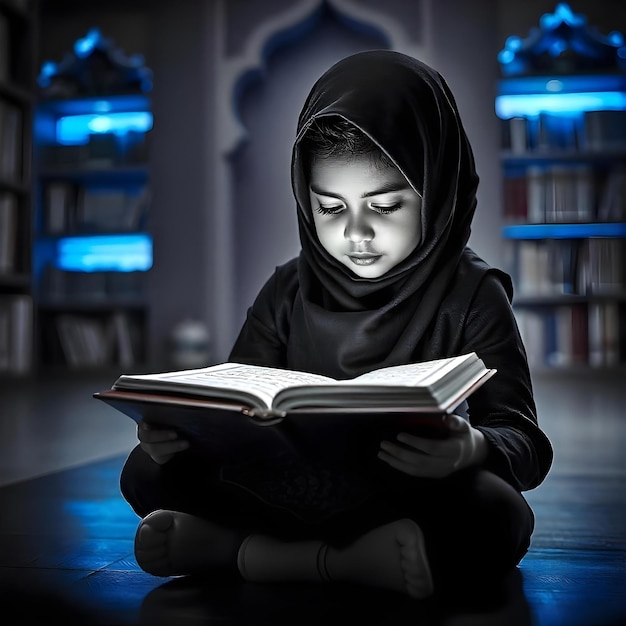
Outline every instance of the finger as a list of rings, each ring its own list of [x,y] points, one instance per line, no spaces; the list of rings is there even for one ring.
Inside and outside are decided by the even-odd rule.
[[[159,444],[158,445],[158,449],[161,454],[167,454],[179,452],[188,449],[190,444],[189,444],[188,440],[182,439],[176,439],[176,440]]]
[[[445,417],[445,422],[448,427],[452,433],[464,433],[469,431],[470,425],[468,421],[462,417],[455,414],[450,414]]]
[[[463,446],[463,435],[455,436],[441,440],[426,439],[414,436],[407,433],[398,433],[397,440],[401,443],[432,457],[436,457],[444,459],[457,459]]]
[[[171,430],[153,429],[137,428],[137,436],[140,441],[147,443],[155,443],[171,441],[178,439],[178,432]]]
[[[397,441],[403,444],[407,445],[416,450],[418,450],[426,454],[430,454],[436,451],[440,440],[435,440],[431,438],[426,438],[402,432],[396,436]]]
[[[442,464],[440,461],[429,459],[429,461],[416,464],[404,461],[382,450],[378,454],[379,459],[387,464],[391,467],[408,475],[419,478],[439,478],[444,477],[450,474],[452,470],[448,463]]]
[[[189,441],[182,439],[178,439],[174,441],[158,443],[156,444],[152,443],[140,442],[140,447],[152,457],[159,456],[165,456],[174,454],[185,450],[189,448]]]
[[[381,450],[402,461],[407,462],[419,462],[420,459],[428,456],[420,450],[412,448],[410,449],[404,446],[396,444],[395,442],[383,441],[380,445]]]
[[[416,475],[439,475],[453,466],[448,460],[430,456],[417,451],[409,450],[405,448],[389,442],[383,442],[381,445],[381,451],[386,454],[385,458],[393,461],[393,466],[404,471]]]

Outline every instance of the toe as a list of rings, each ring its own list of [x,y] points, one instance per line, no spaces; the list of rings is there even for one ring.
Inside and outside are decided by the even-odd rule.
[[[158,510],[151,513],[143,519],[143,524],[146,524],[160,532],[164,532],[170,529],[174,523],[175,519],[175,516],[173,512],[168,510]]]

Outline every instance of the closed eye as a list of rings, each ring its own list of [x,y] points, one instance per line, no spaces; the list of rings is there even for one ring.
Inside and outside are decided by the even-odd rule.
[[[370,207],[373,210],[381,214],[389,214],[394,212],[402,208],[402,203],[395,203],[391,205],[379,205],[371,204]]]
[[[327,205],[323,205],[320,203],[316,209],[315,209],[317,213],[324,215],[335,215],[339,213],[344,209],[343,205],[333,205],[331,206]]]

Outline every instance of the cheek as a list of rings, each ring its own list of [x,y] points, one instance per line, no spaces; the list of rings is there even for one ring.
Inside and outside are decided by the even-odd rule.
[[[413,219],[406,219],[394,223],[393,228],[387,231],[387,242],[393,244],[393,247],[400,256],[405,257],[409,254],[419,245],[421,238],[421,226],[420,222]]]
[[[386,224],[386,230],[393,236],[403,241],[409,239],[413,241],[420,238],[421,232],[421,225],[419,220],[415,220],[413,216],[409,215],[395,220],[393,222]]]
[[[339,222],[339,220],[332,220],[316,218],[314,222],[318,238],[322,243],[335,240],[343,234],[343,228]]]
[[[422,232],[421,221],[418,215],[417,219],[414,215],[410,215],[398,225],[405,238],[409,238],[414,244],[418,244],[421,238],[421,230]]]

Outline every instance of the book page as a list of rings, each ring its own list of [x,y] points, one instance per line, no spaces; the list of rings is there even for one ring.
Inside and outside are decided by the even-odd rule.
[[[176,377],[177,381],[210,386],[220,386],[238,388],[254,393],[261,396],[266,395],[273,396],[279,391],[284,388],[297,385],[307,385],[328,383],[330,379],[326,377],[304,372],[231,363],[208,370],[198,371],[194,374],[187,373]]]
[[[431,377],[437,378],[458,367],[468,360],[471,355],[463,355],[465,356],[447,358],[426,362],[387,367],[364,374],[351,381],[341,381],[348,384],[352,382],[360,384],[400,386],[406,385],[413,386],[423,384]]]
[[[297,371],[233,363],[225,363],[219,365],[203,368],[155,374],[122,377],[124,381],[120,388],[129,387],[140,388],[142,383],[152,383],[151,387],[165,388],[157,383],[170,383],[178,387],[191,386],[195,388],[218,389],[229,389],[243,391],[257,396],[262,399],[267,406],[271,406],[272,400],[277,392],[287,387],[298,385],[326,384],[334,381],[324,376]]]

